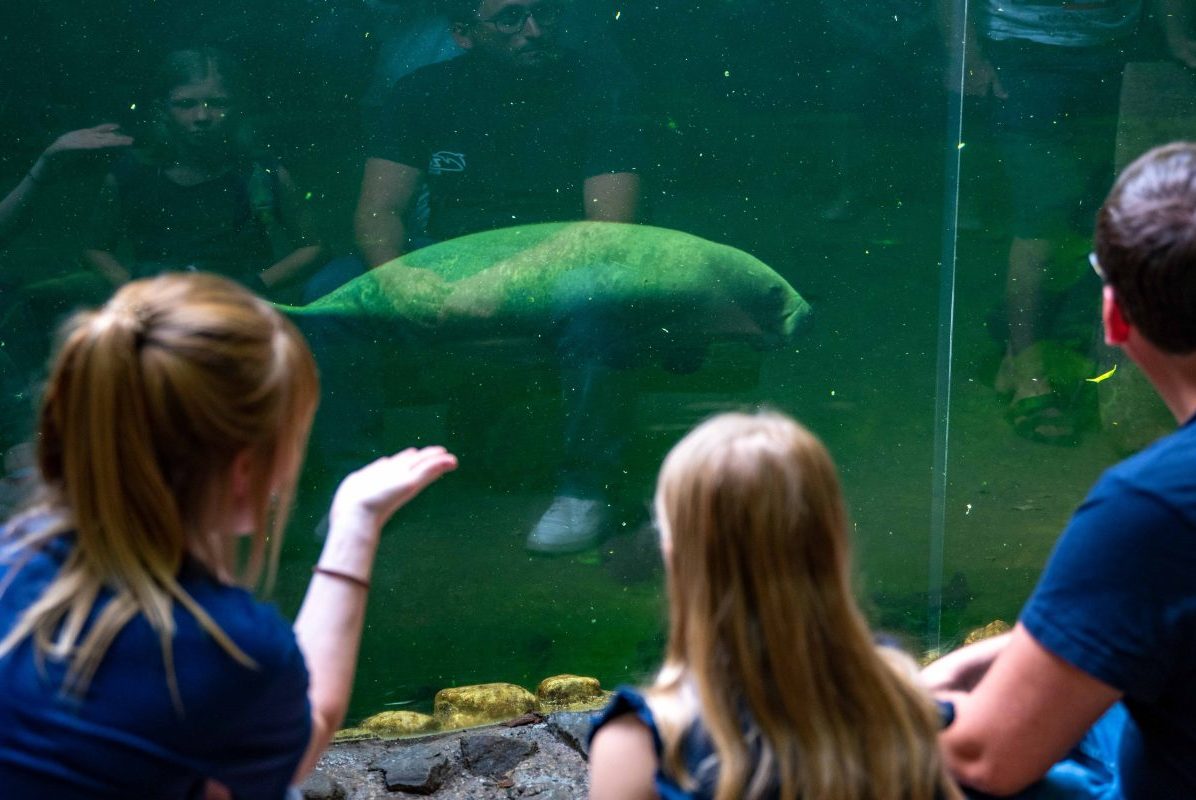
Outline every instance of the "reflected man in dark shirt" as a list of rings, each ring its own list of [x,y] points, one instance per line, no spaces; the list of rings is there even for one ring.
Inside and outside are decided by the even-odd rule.
[[[380,265],[424,244],[497,228],[553,221],[582,220],[635,222],[640,195],[639,171],[645,161],[640,135],[629,107],[633,83],[617,59],[597,45],[577,54],[557,45],[562,9],[555,0],[450,0],[446,13],[463,56],[421,68],[400,80],[372,129],[355,223],[357,242],[369,268]],[[606,488],[619,466],[630,406],[611,377],[617,318],[580,307],[567,315],[555,340],[565,401],[564,458],[555,499],[528,537],[527,548],[544,554],[583,550],[599,540],[608,518]],[[439,282],[439,276],[411,270],[410,279]]]
[[[453,35],[465,55],[420,69],[399,82],[371,132],[355,225],[357,242],[370,268],[385,263],[429,239],[436,241],[500,227],[549,221],[580,219],[635,222],[639,200],[642,145],[628,109],[631,81],[609,62],[601,68],[558,46],[555,38],[562,7],[552,0],[453,0],[448,10]],[[426,181],[427,213],[413,215]],[[411,230],[414,216],[425,229]]]

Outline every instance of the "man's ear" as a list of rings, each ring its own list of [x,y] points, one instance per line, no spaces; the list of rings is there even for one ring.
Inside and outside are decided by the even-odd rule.
[[[453,22],[449,28],[454,40],[461,49],[466,50],[472,49],[474,43],[467,24],[460,22]]]
[[[1125,318],[1113,288],[1105,283],[1102,293],[1102,318],[1105,334],[1105,343],[1111,346],[1119,346],[1125,343],[1129,338],[1131,325]]]

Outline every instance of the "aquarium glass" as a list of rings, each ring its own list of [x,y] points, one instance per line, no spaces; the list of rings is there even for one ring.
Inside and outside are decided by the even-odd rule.
[[[37,394],[54,327],[72,308],[101,302],[120,276],[239,261],[237,277],[286,308],[311,340],[323,376],[323,398],[273,594],[287,616],[299,609],[338,479],[353,468],[409,445],[443,444],[460,456],[460,468],[396,515],[379,551],[349,723],[381,710],[428,711],[439,688],[503,680],[529,687],[560,672],[595,676],[607,687],[651,677],[664,643],[663,577],[649,506],[661,457],[692,425],[718,411],[766,406],[794,415],[824,440],[838,463],[850,511],[860,601],[875,626],[898,635],[916,655],[959,643],[968,630],[998,619],[1013,622],[1069,514],[1102,469],[1168,428],[1169,420],[1124,357],[1103,347],[1097,324],[1099,282],[1087,268],[1093,214],[1116,169],[1150,146],[1191,131],[1196,83],[1167,50],[1172,21],[1125,1],[1100,4],[1111,17],[1096,25],[1066,4],[903,0],[782,2],[778,0],[585,0],[484,19],[474,49],[538,35],[553,69],[515,79],[500,70],[468,72],[450,91],[410,73],[462,53],[435,0],[208,1],[7,3],[0,12],[0,193],[34,182],[29,204],[0,206],[0,442],[6,455],[3,505],[17,503]],[[358,211],[366,159],[385,161],[374,194],[420,173],[434,183],[427,203],[417,181],[390,196],[413,255],[364,277],[357,244],[377,234],[377,215]],[[175,196],[201,181],[178,148],[185,117],[235,119],[238,142],[211,171],[227,182],[205,201]],[[600,534],[569,553],[569,542],[527,540],[559,496],[588,500]],[[215,86],[155,77],[172,50],[215,46],[236,64]],[[520,227],[461,241],[456,232],[581,218],[587,205],[626,211],[630,195],[643,229]],[[168,212],[197,208],[194,260],[180,262]],[[266,268],[290,255],[300,264],[288,281],[266,288]],[[489,143],[478,158],[455,145],[471,129]],[[90,146],[62,134],[109,122]],[[629,184],[585,180],[635,171]],[[546,211],[545,184],[567,199]],[[479,183],[451,181],[489,169]]]

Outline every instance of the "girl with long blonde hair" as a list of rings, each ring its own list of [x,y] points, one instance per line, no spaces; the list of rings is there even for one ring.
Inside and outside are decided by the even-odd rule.
[[[808,430],[780,414],[720,414],[691,431],[667,456],[658,479],[655,505],[668,586],[669,636],[664,662],[653,685],[644,692],[622,688],[595,726],[590,753],[591,797],[597,800],[669,798],[848,800],[932,800],[959,796],[946,778],[936,746],[939,712],[893,656],[880,652],[852,594],[846,514],[835,469],[826,449]]]
[[[128,284],[99,310],[78,313],[66,324],[42,402],[37,442],[42,494],[0,534],[0,794],[15,798],[187,798],[204,796],[279,798],[312,767],[346,713],[372,565],[382,527],[397,508],[456,463],[442,448],[411,449],[379,460],[343,480],[332,504],[329,534],[293,630],[271,606],[254,599],[249,590],[270,583],[319,391],[315,364],[298,331],[269,305],[227,279],[201,274],[173,274]]]

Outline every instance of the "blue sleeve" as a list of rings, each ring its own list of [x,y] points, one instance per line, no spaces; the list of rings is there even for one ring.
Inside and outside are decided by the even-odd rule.
[[[591,728],[587,742],[587,749],[599,729],[614,719],[628,713],[632,714],[651,731],[656,755],[660,757],[663,748],[654,719],[645,699],[637,690],[621,685],[616,690],[615,694],[606,707],[592,719]]]
[[[1030,634],[1049,651],[1097,679],[1125,693],[1147,701],[1157,698],[1171,676],[1189,667],[1192,654],[1174,644],[1182,641],[1196,618],[1192,579],[1196,571],[1196,549],[1191,540],[1191,530],[1175,511],[1156,496],[1105,477],[1076,512],[1053,553],[1039,583],[1021,615],[1021,621]]]
[[[239,637],[238,642],[257,663],[258,669],[243,670],[238,684],[222,697],[212,697],[207,716],[212,722],[211,745],[204,758],[211,766],[209,775],[227,786],[236,798],[283,798],[310,741],[311,733],[311,714],[308,699],[308,674],[302,653],[289,626],[272,607],[256,604],[259,616],[254,640],[249,644]]]

